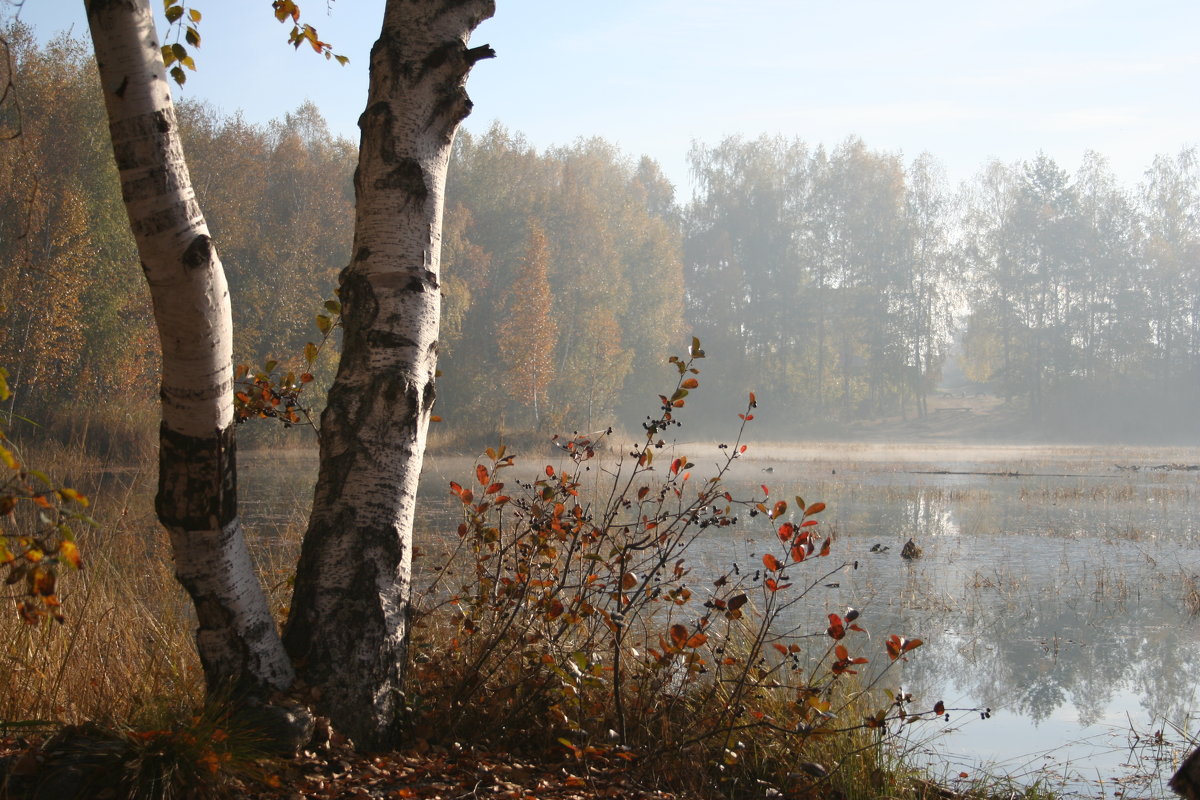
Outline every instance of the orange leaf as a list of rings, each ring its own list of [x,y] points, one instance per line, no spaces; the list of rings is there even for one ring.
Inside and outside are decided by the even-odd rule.
[[[826,504],[822,502],[817,502],[807,507],[804,511],[804,516],[807,517],[821,512],[826,509]]]
[[[487,485],[489,477],[488,470],[482,465],[477,465],[476,472],[477,479],[480,485]]]
[[[671,626],[669,631],[672,643],[677,648],[682,648],[686,643],[688,639],[687,629],[681,624],[676,624]]]
[[[682,382],[681,387],[689,390],[694,389],[698,387],[698,380],[694,378],[689,378]]]
[[[686,643],[686,646],[693,649],[702,646],[708,639],[707,635],[703,633],[697,633],[689,638]]]
[[[781,500],[776,502],[772,510],[771,517],[773,519],[780,517],[787,511],[787,501]]]
[[[762,561],[766,569],[773,572],[780,570],[780,565],[777,559],[772,554],[768,553],[762,557]]]

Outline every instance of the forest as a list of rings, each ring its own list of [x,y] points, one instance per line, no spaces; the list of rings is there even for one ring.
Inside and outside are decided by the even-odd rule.
[[[517,433],[585,431],[640,423],[666,355],[697,334],[709,355],[710,399],[751,390],[779,409],[770,433],[792,439],[850,430],[863,420],[921,418],[951,370],[959,377],[955,390],[1002,397],[1038,430],[1082,438],[1189,439],[1200,434],[1193,401],[1200,389],[1200,176],[1194,150],[1155,156],[1137,186],[1122,186],[1096,153],[1072,173],[1040,153],[1019,164],[989,163],[961,186],[950,186],[935,158],[876,151],[855,137],[830,147],[778,136],[695,143],[689,155],[694,191],[683,199],[653,159],[632,157],[600,138],[540,150],[497,122],[486,134],[458,134],[447,189],[437,442],[473,446]],[[15,390],[7,412],[46,431],[120,452],[152,439],[157,368],[152,315],[119,195],[101,100],[85,42],[62,37],[40,46],[30,30],[17,25],[4,30],[21,99],[0,109],[0,230],[1,361]],[[305,343],[320,336],[312,322],[349,258],[356,144],[333,134],[311,103],[263,126],[200,104],[183,104],[179,116],[192,178],[230,278],[238,363],[301,366]],[[331,378],[334,358],[316,363],[312,407]],[[695,409],[700,421],[716,422],[730,411],[711,402]]]

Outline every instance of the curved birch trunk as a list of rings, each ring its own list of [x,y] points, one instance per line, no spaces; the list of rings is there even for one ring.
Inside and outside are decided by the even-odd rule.
[[[85,0],[125,205],[151,293],[162,352],[162,414],[159,486],[155,508],[170,537],[179,580],[193,598],[198,618],[197,645],[209,689],[258,693],[290,685],[294,676],[246,547],[236,505],[236,474],[232,396],[232,320],[225,276],[192,189],[178,136],[173,105],[148,0]]]
[[[453,136],[471,106],[463,86],[473,63],[494,54],[487,46],[468,50],[466,41],[475,27],[494,12],[494,0],[388,0],[381,37],[372,49],[369,103],[359,122],[362,135],[355,181],[357,208],[352,260],[340,277],[344,337],[341,362],[322,417],[320,468],[312,513],[302,549],[284,641],[303,680],[319,690],[318,708],[342,731],[367,748],[386,746],[395,739],[403,709],[401,686],[408,628],[412,523],[418,481],[434,394],[440,304],[439,265],[444,184]]]

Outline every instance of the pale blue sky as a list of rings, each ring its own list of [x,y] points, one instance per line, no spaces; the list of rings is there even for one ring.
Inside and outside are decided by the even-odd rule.
[[[499,0],[497,16],[480,27],[472,42],[492,44],[500,57],[477,64],[468,86],[477,107],[466,127],[483,131],[496,119],[543,147],[597,134],[616,142],[630,155],[650,154],[687,195],[686,154],[693,139],[714,143],[727,134],[779,133],[833,146],[852,133],[863,137],[869,146],[914,156],[927,149],[939,158],[954,181],[971,176],[991,157],[1009,161],[1033,157],[1041,149],[1072,170],[1088,148],[1104,154],[1123,182],[1134,183],[1153,157],[1200,141],[1200,6],[1195,0],[857,0],[853,2],[780,0]],[[357,140],[356,120],[365,102],[367,54],[380,26],[382,0],[303,0],[304,18],[352,62],[345,69],[285,45],[286,29],[273,19],[268,0],[194,0],[204,14],[198,72],[190,76],[184,94],[264,122],[310,99],[320,106],[334,130]],[[26,0],[20,15],[43,35],[71,26],[87,35],[81,0]]]

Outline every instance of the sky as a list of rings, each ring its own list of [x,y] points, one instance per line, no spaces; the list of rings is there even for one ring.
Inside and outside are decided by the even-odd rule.
[[[898,153],[908,160],[927,150],[942,163],[951,182],[971,178],[990,160],[1020,161],[1044,152],[1072,171],[1088,149],[1104,155],[1120,180],[1133,186],[1154,158],[1200,142],[1200,3],[1195,0],[858,0],[851,2],[780,0],[498,0],[496,16],[479,27],[471,44],[490,43],[499,57],[477,64],[467,84],[476,108],[464,127],[480,133],[497,121],[539,147],[571,143],[580,137],[600,136],[616,143],[631,157],[649,155],[660,163],[684,200],[690,197],[686,155],[694,142],[715,144],[727,136],[782,135],[833,148],[849,136],[860,136],[870,148]],[[366,102],[368,52],[381,23],[383,0],[301,0],[302,18],[351,62],[346,68],[286,45],[287,28],[275,21],[268,0],[194,0],[203,14],[198,65],[181,94],[263,123],[311,100],[321,108],[334,131],[358,141],[356,120]],[[83,0],[1,0],[0,20],[18,15],[44,38],[64,29],[86,38]]]

